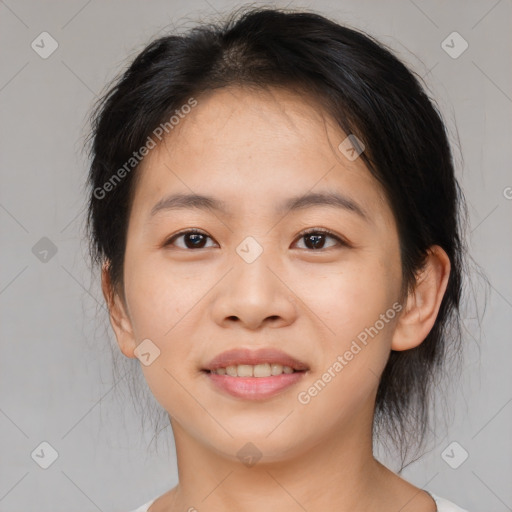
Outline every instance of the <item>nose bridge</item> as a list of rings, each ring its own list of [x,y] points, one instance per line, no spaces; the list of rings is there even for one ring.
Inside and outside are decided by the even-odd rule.
[[[280,268],[276,262],[276,255],[269,249],[264,248],[261,242],[249,236],[238,245],[233,260],[232,270],[229,274],[228,280],[216,298],[215,315],[217,322],[223,322],[227,319],[237,319],[248,327],[253,328],[257,327],[268,318],[275,320],[280,317],[282,323],[289,323],[294,313],[294,307],[289,298],[290,293],[282,281],[275,274],[279,272],[273,267]]]
[[[264,247],[262,239],[258,240],[252,236],[248,236],[235,248],[236,256],[234,259],[234,274],[232,278],[236,287],[240,283],[246,291],[252,293],[273,293],[277,285],[278,288],[278,282],[274,282],[276,279],[270,269],[273,260],[275,266],[275,255],[269,247]]]

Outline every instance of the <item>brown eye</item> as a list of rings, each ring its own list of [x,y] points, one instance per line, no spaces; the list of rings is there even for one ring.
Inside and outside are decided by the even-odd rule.
[[[333,233],[327,230],[319,229],[311,230],[301,233],[299,240],[305,240],[305,248],[312,250],[320,250],[332,247],[337,245],[347,245],[346,243]],[[336,241],[336,243],[325,248],[326,239],[332,239]]]
[[[200,249],[205,248],[206,240],[212,238],[200,231],[196,230],[187,230],[179,233],[171,237],[163,246],[168,246],[175,245],[180,248],[185,249]],[[178,244],[175,244],[175,240],[183,239],[182,245]]]
[[[346,242],[330,231],[322,229],[315,229],[300,233],[299,240],[305,240],[304,247],[300,247],[313,251],[327,249],[337,246],[349,246]],[[203,232],[198,230],[187,230],[174,235],[163,245],[166,247],[171,246],[175,246],[182,249],[201,249],[211,247],[206,245],[208,239],[212,240],[210,236]],[[326,247],[327,239],[335,240],[335,243],[331,244]],[[183,240],[180,244],[176,243],[177,240]]]

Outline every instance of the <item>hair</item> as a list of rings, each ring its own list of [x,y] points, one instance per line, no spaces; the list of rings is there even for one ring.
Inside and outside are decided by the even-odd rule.
[[[104,194],[97,193],[147,140],[158,126],[163,124],[190,99],[226,86],[246,86],[254,88],[282,87],[302,93],[306,102],[314,98],[346,134],[353,134],[364,143],[365,149],[360,156],[371,173],[382,186],[397,223],[402,269],[402,300],[413,288],[431,246],[438,245],[448,254],[451,266],[448,283],[434,326],[421,344],[411,350],[391,352],[378,386],[374,420],[374,434],[385,432],[403,456],[411,445],[420,446],[426,433],[435,380],[450,350],[459,353],[461,340],[460,305],[466,251],[462,235],[465,201],[455,175],[453,159],[446,129],[439,110],[420,84],[420,78],[397,58],[389,48],[363,32],[344,26],[317,13],[269,8],[251,8],[236,12],[216,23],[204,23],[178,35],[168,35],[152,41],[113,83],[97,105],[92,116],[87,227],[93,264],[106,264],[112,288],[123,294],[123,266],[128,220],[137,178],[137,165]]]

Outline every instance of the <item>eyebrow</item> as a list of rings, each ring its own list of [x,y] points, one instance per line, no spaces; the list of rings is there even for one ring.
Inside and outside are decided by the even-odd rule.
[[[345,210],[356,214],[369,223],[369,216],[363,208],[352,199],[338,192],[316,192],[289,198],[279,205],[276,210],[276,214],[284,215],[290,212],[320,206],[327,206]],[[227,217],[232,216],[225,202],[213,197],[199,194],[172,194],[161,199],[154,205],[150,213],[151,217],[162,211],[194,209],[220,213]]]

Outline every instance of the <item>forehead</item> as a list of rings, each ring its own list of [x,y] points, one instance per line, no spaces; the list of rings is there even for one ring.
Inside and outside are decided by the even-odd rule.
[[[201,193],[229,199],[236,207],[244,208],[267,201],[280,201],[284,197],[320,190],[336,190],[348,193],[357,198],[362,207],[369,211],[386,206],[383,192],[360,158],[350,161],[337,147],[347,136],[311,97],[276,88],[258,90],[236,87],[231,87],[213,91],[197,98],[197,105],[187,114],[182,116],[179,122],[161,143],[147,155],[139,168],[140,173],[135,199],[153,201],[172,191]]]
[[[241,161],[247,162],[247,158],[256,159],[259,152],[261,157],[277,159],[289,158],[291,154],[303,156],[307,153],[317,161],[319,157],[328,162],[332,160],[332,149],[326,153],[328,136],[332,137],[334,143],[343,135],[312,97],[275,87],[261,89],[233,86],[209,92],[198,99],[198,106],[184,118],[177,128],[165,141],[167,146],[193,152],[196,156],[215,153],[217,161],[238,155]]]

